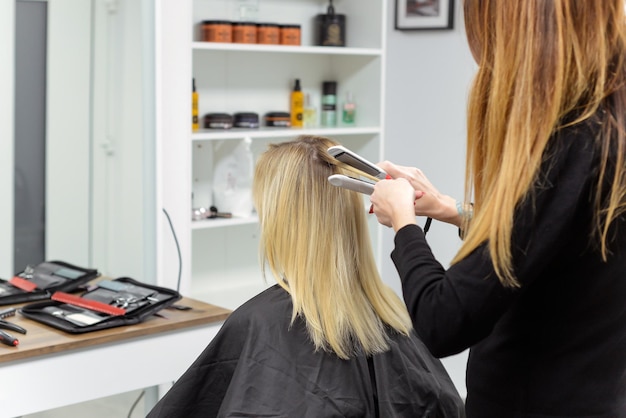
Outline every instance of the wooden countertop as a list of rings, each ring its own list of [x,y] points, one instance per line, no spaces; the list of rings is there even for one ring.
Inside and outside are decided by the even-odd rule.
[[[224,321],[231,312],[230,310],[188,298],[183,298],[175,303],[193,308],[185,311],[173,309],[164,309],[158,312],[161,317],[153,315],[140,324],[119,327],[80,334],[70,334],[24,317],[19,312],[14,316],[4,319],[21,326],[27,330],[27,334],[21,334],[11,330],[4,330],[19,339],[19,345],[15,348],[0,343],[0,363],[34,358],[34,357],[115,342],[143,336]],[[19,309],[22,305],[12,305]],[[0,307],[4,309],[10,305]]]

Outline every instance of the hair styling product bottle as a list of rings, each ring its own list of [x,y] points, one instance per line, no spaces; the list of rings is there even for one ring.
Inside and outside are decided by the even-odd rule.
[[[344,125],[355,125],[356,108],[356,104],[353,95],[350,91],[346,92],[346,97],[344,102],[342,106],[342,121]]]
[[[316,107],[312,103],[311,96],[308,92],[305,96],[305,102],[303,116],[303,123],[305,128],[312,128],[317,127],[318,122],[317,121],[317,111]]]
[[[322,103],[321,110],[321,125],[327,127],[332,127],[336,126],[336,109],[337,99],[336,95],[337,87],[337,83],[333,81],[327,81],[323,83]]]
[[[199,117],[198,108],[199,96],[196,90],[195,77],[192,81],[192,130],[196,132],[199,128]]]
[[[290,107],[291,125],[293,127],[303,127],[304,96],[303,92],[302,92],[299,79],[296,79],[294,87],[291,93]]]

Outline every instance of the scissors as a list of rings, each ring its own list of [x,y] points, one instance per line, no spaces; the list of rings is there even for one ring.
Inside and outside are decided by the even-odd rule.
[[[16,308],[8,308],[0,311],[0,328],[14,331],[23,334],[27,333],[26,329],[18,325],[8,322],[3,319],[12,316],[14,316],[16,312]]]

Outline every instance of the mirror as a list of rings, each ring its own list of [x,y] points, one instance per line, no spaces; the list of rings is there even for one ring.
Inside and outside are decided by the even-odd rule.
[[[14,210],[0,209],[0,230],[14,229],[13,239],[0,238],[0,277],[4,278],[24,268],[18,264],[32,256],[30,264],[42,261],[32,250],[15,259],[8,255],[19,251],[28,232],[16,225],[23,211],[19,202],[24,193],[32,193],[32,187],[24,190],[22,175],[34,161],[18,162],[20,147],[6,139],[23,132],[20,126],[39,123],[44,127],[43,188],[44,206],[43,259],[62,260],[82,266],[96,268],[103,274],[116,277],[127,276],[154,283],[156,267],[155,222],[156,217],[154,115],[154,3],[147,0],[52,0],[41,2],[17,0],[0,5],[0,19],[9,25],[0,30],[0,57],[9,57],[14,70],[0,69],[1,87],[11,86],[15,97],[0,100],[0,111],[8,110],[12,118],[2,118],[0,153],[5,155],[12,169],[2,168],[0,173],[11,178],[0,183],[0,193],[13,196]],[[45,110],[40,118],[26,116],[26,123],[17,118],[25,113],[19,108],[20,82],[27,71],[18,56],[28,40],[21,35],[26,20],[15,18],[25,13],[26,3],[42,3],[46,12],[45,55],[45,86],[39,102],[45,101]],[[41,196],[28,204],[38,208],[42,202]]]

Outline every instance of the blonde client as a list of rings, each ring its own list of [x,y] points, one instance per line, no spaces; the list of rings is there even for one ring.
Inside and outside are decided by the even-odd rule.
[[[278,283],[248,301],[232,313],[212,342],[150,413],[149,417],[368,417],[463,417],[463,404],[443,366],[433,357],[414,333],[405,305],[381,280],[372,253],[364,203],[360,194],[332,186],[326,179],[333,174],[350,174],[349,169],[328,155],[326,149],[336,143],[326,138],[302,136],[293,141],[271,145],[258,161],[254,179],[253,194],[260,221],[260,244],[264,270],[269,270]]]

